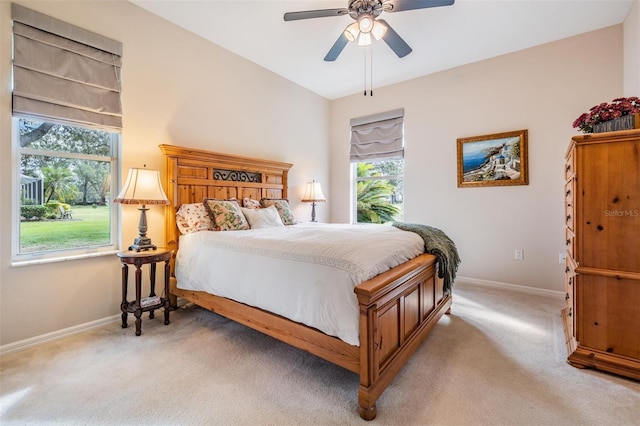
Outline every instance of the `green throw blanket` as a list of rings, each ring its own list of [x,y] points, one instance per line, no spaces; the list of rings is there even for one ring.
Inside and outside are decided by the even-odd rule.
[[[414,232],[420,236],[424,242],[425,252],[436,256],[439,265],[438,272],[438,276],[444,279],[444,291],[449,292],[454,282],[460,259],[455,244],[444,232],[439,229],[425,225],[400,222],[394,222],[393,226],[402,230]]]

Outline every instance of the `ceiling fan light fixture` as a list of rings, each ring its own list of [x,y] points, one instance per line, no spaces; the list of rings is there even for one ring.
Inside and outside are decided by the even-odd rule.
[[[367,33],[363,32],[359,35],[358,41],[358,45],[363,46],[367,46],[371,45],[372,41],[371,39],[371,35],[368,31]]]
[[[335,61],[348,43],[357,41],[358,45],[367,46],[373,42],[372,35],[375,40],[383,39],[392,51],[401,59],[412,52],[411,48],[393,28],[383,19],[377,20],[383,12],[398,12],[454,5],[455,0],[347,0],[347,8],[337,8],[288,12],[284,14],[284,21],[290,21],[347,15],[356,21],[345,28],[324,58],[328,62]]]
[[[359,30],[363,33],[369,33],[372,29],[374,25],[374,21],[372,17],[370,15],[366,14],[358,18],[358,26]]]
[[[376,40],[380,40],[385,34],[387,30],[387,27],[379,21],[375,20],[373,25],[373,29],[371,30],[371,34],[373,35]]]
[[[353,22],[353,23],[347,26],[344,32],[345,37],[351,42],[355,42],[357,40],[360,33],[357,22]]]

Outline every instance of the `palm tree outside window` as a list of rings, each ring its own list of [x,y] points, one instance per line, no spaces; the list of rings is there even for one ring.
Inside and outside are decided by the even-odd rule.
[[[364,162],[354,163],[356,175],[356,203],[357,223],[384,223],[403,220],[403,178],[404,160],[398,160],[383,160],[372,162]]]

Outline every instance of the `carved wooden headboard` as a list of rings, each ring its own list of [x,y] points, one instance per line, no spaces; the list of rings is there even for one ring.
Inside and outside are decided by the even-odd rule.
[[[288,198],[287,182],[288,172],[292,164],[268,160],[237,156],[164,144],[159,146],[165,159],[165,177],[164,188],[170,202],[165,215],[165,232],[166,246],[176,252],[178,248],[178,239],[180,234],[175,221],[175,213],[182,204],[202,202],[204,198],[230,199],[235,197],[240,203],[244,197],[259,200],[263,198]]]

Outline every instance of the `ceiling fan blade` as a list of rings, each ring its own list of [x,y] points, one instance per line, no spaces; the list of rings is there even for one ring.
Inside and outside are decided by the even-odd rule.
[[[386,12],[398,12],[402,11],[437,7],[453,5],[455,0],[391,0],[384,3]]]
[[[386,43],[394,52],[400,59],[412,52],[412,49],[385,20],[378,19],[379,22],[383,24],[387,27],[387,31],[382,38]]]
[[[348,9],[344,8],[338,9],[332,9],[312,10],[308,11],[288,12],[284,14],[284,21],[289,21],[307,19],[325,17],[340,16],[345,15],[349,13]]]
[[[343,32],[334,44],[326,55],[323,61],[335,61],[338,57],[344,48],[349,42]]]

